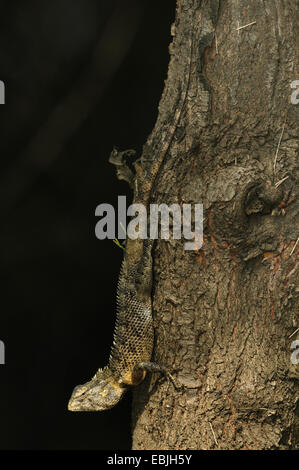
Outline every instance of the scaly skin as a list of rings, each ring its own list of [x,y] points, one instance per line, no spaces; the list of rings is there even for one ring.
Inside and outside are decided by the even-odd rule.
[[[150,362],[152,353],[154,336],[151,306],[152,264],[151,250],[153,242],[141,243],[136,240],[127,240],[127,248],[125,258],[123,262],[118,284],[117,297],[117,305],[118,309],[114,335],[114,340],[108,365],[103,370],[99,369],[92,380],[82,385],[78,385],[74,390],[68,405],[69,411],[99,411],[111,408],[119,401],[128,388],[139,384],[145,377],[144,363]],[[143,246],[142,266],[140,270],[139,262],[131,264],[133,256],[132,250],[137,251]]]

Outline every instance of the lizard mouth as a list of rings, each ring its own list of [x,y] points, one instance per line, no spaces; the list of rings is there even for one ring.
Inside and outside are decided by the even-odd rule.
[[[92,400],[87,398],[83,395],[81,398],[75,399],[71,397],[71,398],[68,403],[68,410],[77,412],[80,411],[96,411],[97,409],[94,404]]]
[[[68,404],[68,410],[73,412],[95,411],[95,410],[92,406],[88,407],[86,403],[70,401]]]
[[[78,411],[82,409],[82,404],[84,404],[84,399],[86,399],[85,395],[84,397],[87,388],[79,385],[74,390],[68,403],[68,410],[71,411]]]
[[[68,410],[71,411],[79,411],[79,410],[75,405],[73,402],[69,401],[68,406]]]

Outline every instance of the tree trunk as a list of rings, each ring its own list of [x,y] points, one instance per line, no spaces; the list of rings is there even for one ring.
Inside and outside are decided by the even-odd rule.
[[[182,93],[187,92],[184,108],[154,193],[154,203],[203,203],[204,217],[204,244],[199,251],[184,251],[184,240],[159,240],[154,250],[154,277],[153,300],[156,342],[153,360],[167,367],[185,388],[176,390],[156,374],[150,376],[134,391],[133,410],[133,449],[289,449],[298,446],[298,366],[291,363],[291,345],[299,336],[295,331],[298,326],[298,289],[296,268],[298,248],[295,244],[298,237],[296,186],[298,175],[296,164],[298,105],[293,104],[291,82],[298,78],[298,28],[295,23],[298,6],[297,0],[228,1],[206,0],[178,0],[168,77],[159,108],[157,123],[144,149],[144,155],[157,155],[166,132],[173,120]]]

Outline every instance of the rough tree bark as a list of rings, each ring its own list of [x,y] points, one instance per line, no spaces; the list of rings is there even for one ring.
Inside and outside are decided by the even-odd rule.
[[[298,0],[254,0],[247,2],[240,0],[178,0],[168,77],[160,104],[157,123],[144,148],[144,155],[156,155],[171,122],[184,87],[188,86],[187,100],[154,193],[154,202],[175,203],[204,203],[204,245],[197,253],[184,251],[184,240],[158,241],[154,251],[154,305],[156,332],[155,362],[165,365],[186,388],[177,391],[155,375],[149,377],[134,391],[133,412],[133,449],[277,449],[295,448],[298,442],[298,371],[291,361],[291,343],[297,338],[294,332],[298,326],[298,276],[296,272],[298,249],[295,245],[298,235],[298,201],[295,196],[298,171],[296,165],[298,106],[291,103],[291,82],[298,78],[298,23],[296,28],[295,19],[298,12]],[[192,31],[191,74],[187,81],[190,31]]]

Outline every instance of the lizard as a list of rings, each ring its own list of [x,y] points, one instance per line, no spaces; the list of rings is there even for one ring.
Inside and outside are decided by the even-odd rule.
[[[120,272],[117,290],[117,315],[111,352],[107,366],[97,371],[90,381],[75,387],[68,404],[68,410],[73,411],[100,411],[109,409],[115,406],[130,387],[139,385],[144,379],[147,371],[162,373],[176,385],[170,373],[162,366],[151,362],[154,343],[154,331],[152,313],[152,252],[154,240],[138,238],[134,240],[127,237],[123,260]],[[135,162],[135,176],[124,163],[124,156],[134,154],[133,150],[119,152],[114,148],[108,160],[117,166],[118,178],[127,180],[135,190],[135,201],[141,203],[148,209],[150,199],[160,169],[170,148],[184,108],[188,91],[191,73],[191,63],[193,32],[191,28],[188,40],[190,49],[186,62],[186,68],[180,93],[180,97],[176,106],[172,123],[169,127],[157,157],[151,161],[147,168],[144,162]]]

